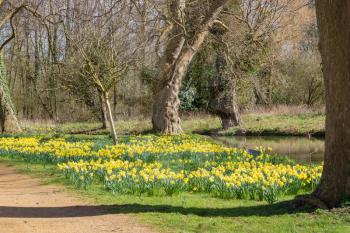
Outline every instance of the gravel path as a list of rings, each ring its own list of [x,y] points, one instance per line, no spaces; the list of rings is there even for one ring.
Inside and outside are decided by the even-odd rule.
[[[114,214],[108,213],[108,209],[105,207],[94,206],[84,202],[63,191],[58,187],[50,185],[42,185],[38,180],[22,174],[17,173],[14,168],[8,167],[0,163],[0,233],[84,233],[125,232],[142,233],[154,232],[150,227],[141,225],[131,216],[124,214]]]

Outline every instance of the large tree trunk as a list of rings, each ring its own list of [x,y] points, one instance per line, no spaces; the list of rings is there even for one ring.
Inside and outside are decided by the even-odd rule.
[[[6,74],[4,64],[2,58],[0,54],[0,121],[1,119],[0,125],[1,131],[7,133],[16,133],[21,132],[21,128],[20,127],[16,116],[13,108],[9,90],[8,87],[8,83],[6,79]]]
[[[232,78],[227,76],[226,71],[226,60],[224,55],[219,52],[216,59],[216,74],[212,81],[210,92],[210,108],[212,112],[216,115],[220,117],[223,129],[227,129],[230,127],[236,126],[240,124],[240,119],[238,107],[236,101],[235,83]]]
[[[152,120],[154,131],[167,134],[176,134],[182,132],[178,110],[180,102],[178,96],[181,85],[182,78],[185,74],[189,64],[194,54],[193,52],[187,54],[178,60],[181,60],[172,65],[170,69],[164,71],[163,75],[167,77],[165,81],[159,84],[158,91],[155,97],[153,109],[153,116]]]
[[[336,0],[329,1],[323,0],[317,0],[316,4],[320,41],[320,47],[326,91],[326,137],[324,169],[320,184],[313,195],[326,204],[329,208],[337,206],[341,203],[342,198],[350,197],[350,96],[350,1]]]
[[[175,20],[171,35],[173,37],[168,44],[160,65],[160,71],[157,77],[158,83],[153,106],[153,115],[152,119],[153,129],[157,132],[168,134],[176,134],[182,132],[178,110],[180,101],[178,96],[181,86],[182,79],[186,73],[189,65],[191,62],[194,56],[200,48],[208,34],[209,30],[223,7],[227,0],[221,0],[211,1],[210,8],[201,25],[195,32],[193,37],[190,41],[186,40],[184,31],[181,24],[185,25],[182,14],[184,13],[185,1],[173,0],[170,5],[171,18]]]
[[[231,76],[228,75],[227,60],[226,47],[223,42],[224,35],[227,31],[227,27],[223,24],[215,24],[211,31],[213,35],[215,35],[216,39],[213,44],[216,51],[215,70],[215,76],[211,79],[210,98],[210,108],[212,112],[216,115],[220,117],[223,129],[227,129],[231,127],[239,125],[240,121],[239,110],[237,105],[236,96],[235,74],[232,72]]]

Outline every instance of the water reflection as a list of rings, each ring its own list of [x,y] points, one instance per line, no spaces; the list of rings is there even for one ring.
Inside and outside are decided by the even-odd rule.
[[[271,137],[265,136],[267,137],[215,137],[214,139],[222,142],[230,146],[238,147],[242,147],[248,149],[253,149],[257,146],[271,147],[273,150],[273,154],[285,155],[295,160],[299,163],[319,163],[323,161],[324,153],[324,140],[311,138],[311,139],[304,137]]]

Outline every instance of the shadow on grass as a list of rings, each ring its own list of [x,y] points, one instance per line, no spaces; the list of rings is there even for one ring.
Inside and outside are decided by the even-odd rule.
[[[213,128],[211,129],[205,129],[195,130],[191,133],[202,135],[209,136],[219,136],[219,132],[223,131],[223,129],[221,128]]]
[[[303,212],[304,213],[313,211],[310,209],[294,209],[292,208],[291,200],[270,205],[264,205],[243,207],[227,208],[201,208],[189,207],[189,208],[177,206],[163,205],[148,205],[136,204],[114,205],[86,206],[49,207],[22,207],[0,206],[0,218],[60,218],[73,217],[96,216],[111,214],[147,213],[173,213],[185,215],[195,215],[203,217],[237,217],[260,216],[265,216],[265,217]]]

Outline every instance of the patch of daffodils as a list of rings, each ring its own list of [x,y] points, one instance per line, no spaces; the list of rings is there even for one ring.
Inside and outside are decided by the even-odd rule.
[[[231,148],[208,141],[202,138],[185,135],[181,136],[145,136],[131,137],[123,143],[113,146],[106,146],[94,150],[94,142],[68,142],[62,139],[43,140],[42,138],[0,138],[0,147],[1,155],[10,157],[21,158],[34,162],[46,162],[57,163],[59,168],[71,182],[78,186],[87,187],[96,182],[102,182],[106,188],[115,193],[125,194],[170,195],[182,192],[195,192],[208,193],[221,198],[229,198],[263,200],[273,203],[279,196],[293,194],[303,191],[313,190],[319,181],[322,170],[322,166],[295,165],[287,160],[268,155],[262,147],[256,148],[261,151],[259,156],[253,156],[243,149]]]

